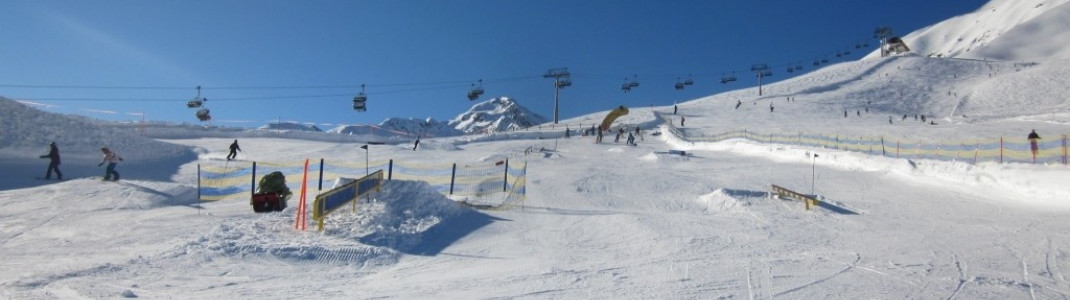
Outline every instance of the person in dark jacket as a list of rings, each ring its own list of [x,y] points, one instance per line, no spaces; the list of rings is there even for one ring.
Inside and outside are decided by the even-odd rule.
[[[228,147],[230,151],[227,157],[227,160],[231,160],[236,158],[237,154],[237,152],[241,150],[238,144],[238,141],[235,139],[233,143]]]
[[[1038,153],[1038,143],[1041,138],[1035,131],[1035,129],[1030,132],[1027,138],[1029,140],[1031,148],[1031,151],[1035,162],[1036,157]]]
[[[62,180],[63,175],[58,168],[61,162],[60,157],[59,151],[54,141],[49,143],[50,149],[48,154],[40,156],[40,158],[46,158],[51,159],[47,170],[44,179],[51,179],[51,175],[54,170],[57,176],[57,180]]]

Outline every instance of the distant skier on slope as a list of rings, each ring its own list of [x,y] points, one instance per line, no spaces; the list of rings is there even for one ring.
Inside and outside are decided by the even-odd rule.
[[[114,169],[119,161],[123,161],[123,158],[116,153],[112,151],[106,147],[102,147],[101,150],[103,154],[103,159],[98,165],[98,167],[103,165],[107,161],[108,165],[106,169],[106,174],[102,180],[107,180],[118,181],[121,175]]]
[[[227,157],[227,160],[231,160],[236,158],[237,154],[237,152],[241,150],[238,144],[238,141],[235,139],[233,143],[229,146],[229,151],[230,151]]]
[[[50,179],[52,173],[54,170],[57,176],[57,180],[62,180],[63,175],[58,168],[60,164],[60,154],[55,142],[49,142],[50,149],[48,154],[40,156],[40,158],[49,158],[50,162],[47,170],[44,179]]]
[[[1035,129],[1030,132],[1027,138],[1029,140],[1032,154],[1033,156],[1034,162],[1035,162],[1037,154],[1038,154],[1038,143],[1041,138],[1035,131]]]

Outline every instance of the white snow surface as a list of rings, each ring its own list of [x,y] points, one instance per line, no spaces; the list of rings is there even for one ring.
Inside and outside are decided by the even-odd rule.
[[[233,299],[503,298],[790,299],[1055,299],[1070,298],[1070,167],[1060,164],[1000,164],[898,159],[837,150],[731,140],[715,143],[693,143],[674,137],[652,111],[668,114],[676,124],[686,116],[686,135],[710,135],[743,128],[765,133],[804,132],[933,141],[999,138],[1022,140],[1032,128],[1052,141],[1070,133],[1070,105],[1066,99],[1070,61],[1042,56],[1003,62],[907,55],[842,63],[765,87],[761,97],[753,87],[679,103],[679,114],[672,115],[673,107],[635,107],[616,124],[642,128],[637,147],[578,135],[563,139],[562,127],[546,125],[528,130],[424,139],[416,152],[401,138],[363,151],[359,146],[384,138],[375,134],[245,130],[214,127],[113,124],[40,111],[0,98],[0,162],[6,174],[0,188],[0,297],[15,299],[130,298]],[[356,211],[331,214],[324,232],[294,230],[296,197],[283,212],[254,214],[245,198],[202,203],[196,199],[197,163],[218,162],[234,138],[241,138],[240,160],[271,162],[321,158],[352,161],[393,159],[421,164],[481,162],[502,157],[527,161],[527,198],[522,207],[484,212],[459,205],[421,181],[388,181],[382,192],[360,200]],[[827,203],[809,212],[798,202],[768,197],[771,183],[816,196]],[[127,159],[119,164],[120,182],[100,182],[100,146],[109,146]],[[40,181],[48,161],[40,158],[54,140],[62,152],[65,181]],[[608,109],[561,122],[575,130],[601,121]],[[899,117],[927,114],[938,126]],[[1012,2],[994,0],[989,7]]]
[[[1003,60],[1070,59],[1070,47],[1066,47],[1066,41],[1070,39],[1070,0],[992,0],[974,12],[952,18],[908,34],[902,37],[912,52],[924,56]],[[869,54],[866,58],[880,57],[878,50]]]

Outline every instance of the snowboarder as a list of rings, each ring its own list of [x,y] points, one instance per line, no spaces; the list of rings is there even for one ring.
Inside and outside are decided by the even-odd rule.
[[[848,116],[848,112],[845,108],[844,113],[844,117],[847,118]]]
[[[614,142],[617,143],[619,143],[619,139],[620,139],[623,132],[623,128],[618,128],[618,133],[616,134]]]
[[[1038,143],[1041,138],[1035,131],[1035,129],[1030,132],[1027,138],[1029,140],[1032,154],[1033,156],[1034,164],[1036,161],[1036,157],[1038,153]]]
[[[889,116],[888,122],[890,123],[888,124],[893,124],[893,120],[892,116]]]
[[[737,105],[736,103],[735,109],[738,109],[742,103],[741,100],[737,100]]]
[[[678,109],[677,105],[674,105],[674,109],[673,113],[674,115],[677,114]]]
[[[774,111],[774,107],[772,101],[770,104],[770,112],[772,113]]]
[[[627,145],[632,145],[632,146],[636,145],[634,141],[634,136],[629,131],[627,139]]]
[[[639,137],[642,141],[643,139],[643,137],[641,133],[640,127],[637,126],[635,130],[635,135]]]
[[[568,127],[566,126],[565,134],[565,138],[570,138],[570,134],[569,130],[570,131]]]
[[[44,179],[50,179],[53,171],[57,174],[57,180],[62,180],[63,175],[58,168],[60,164],[60,154],[55,142],[49,142],[50,149],[48,154],[40,156],[40,158],[46,158],[51,159],[47,170]]]
[[[102,147],[101,150],[103,154],[103,159],[98,165],[98,167],[104,165],[105,162],[109,163],[106,169],[106,174],[102,180],[107,180],[118,181],[120,177],[119,173],[114,170],[118,162],[124,160],[118,154],[112,151],[106,147]]]
[[[602,128],[598,128],[596,132],[596,139],[595,143],[601,143],[603,137],[603,133],[601,129]]]
[[[235,139],[233,143],[229,146],[229,151],[230,151],[227,157],[227,161],[232,160],[236,158],[237,152],[241,150],[238,144],[238,141]]]
[[[414,143],[414,147],[411,149],[414,151],[416,151],[418,146],[420,142],[419,136],[418,135]]]
[[[685,118],[682,115],[681,118],[681,127],[684,127]]]

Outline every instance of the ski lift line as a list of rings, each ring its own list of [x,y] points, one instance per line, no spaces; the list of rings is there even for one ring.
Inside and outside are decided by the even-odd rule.
[[[97,86],[87,85],[36,85],[14,84],[0,84],[0,88],[36,88],[59,89],[103,89],[126,90],[188,90],[192,87],[164,86],[113,86],[101,85]],[[297,86],[223,86],[215,87],[201,85],[202,90],[260,90],[283,89],[353,89],[360,88],[360,85],[319,85]],[[470,80],[458,81],[422,82],[365,84],[368,87],[418,86],[443,85],[468,84]],[[507,82],[541,78],[541,76],[518,76],[514,77],[505,77],[499,78],[483,79],[486,83]]]

